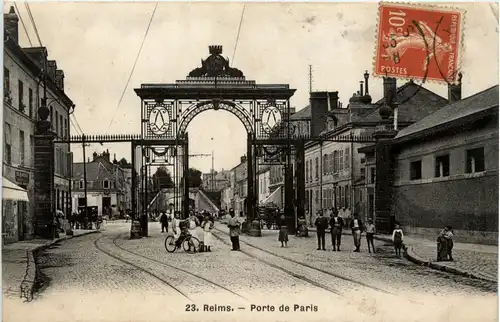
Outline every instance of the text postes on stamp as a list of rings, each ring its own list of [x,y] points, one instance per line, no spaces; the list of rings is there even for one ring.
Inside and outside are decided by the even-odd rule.
[[[374,67],[374,75],[378,76],[450,83],[455,82],[459,70],[461,58],[462,34],[464,12],[456,9],[433,7],[426,7],[407,4],[381,3],[379,7],[379,17],[376,49]]]

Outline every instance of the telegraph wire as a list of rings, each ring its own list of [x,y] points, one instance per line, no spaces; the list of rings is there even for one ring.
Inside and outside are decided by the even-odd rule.
[[[117,112],[120,106],[131,79],[132,76],[141,53],[146,39],[150,29],[154,16],[158,6],[158,2],[156,2],[155,6],[150,19],[141,44],[137,55],[128,79],[122,93],[119,101],[112,118],[108,126],[108,131],[111,126],[113,122]]]
[[[233,54],[231,61],[231,65],[233,65],[234,60],[237,47],[239,39],[241,28],[243,20],[245,10],[246,6],[246,4],[244,4],[242,11],[242,12],[239,25],[238,32],[237,31],[237,36],[234,49]]]
[[[27,10],[28,14],[34,29],[35,33],[36,36],[40,45],[40,47],[44,47],[43,46],[35,21],[35,20],[32,13],[30,8],[28,2],[25,0],[25,6]]]
[[[16,2],[14,2],[14,5],[18,14],[20,20],[23,28],[26,34],[26,35],[31,47],[33,47],[32,42],[31,40],[25,24],[20,12],[17,6]]]

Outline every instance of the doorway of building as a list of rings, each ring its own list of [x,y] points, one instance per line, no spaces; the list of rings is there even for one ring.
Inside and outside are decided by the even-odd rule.
[[[110,216],[111,214],[111,197],[103,197],[102,200],[102,215],[106,216]]]
[[[374,196],[373,194],[369,194],[368,197],[368,218],[374,218]]]

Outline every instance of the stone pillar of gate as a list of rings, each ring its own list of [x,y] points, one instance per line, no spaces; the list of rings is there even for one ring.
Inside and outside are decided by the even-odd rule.
[[[131,143],[131,163],[132,167],[131,190],[132,188],[131,195],[131,222],[130,239],[136,239],[141,238],[140,219],[139,215],[137,211],[137,188],[138,184],[137,180],[136,163],[136,150],[137,144],[134,140]]]
[[[256,203],[254,181],[255,171],[254,173],[253,140],[253,135],[248,133],[247,140],[247,189],[246,218],[247,216],[246,224],[249,225],[245,228],[250,236],[260,237],[261,235],[260,223],[256,215],[255,203]]]
[[[36,132],[34,136],[34,176],[35,232],[35,236],[46,239],[53,239],[56,232],[54,222],[54,144],[55,134],[51,130],[51,123],[48,119],[49,114],[49,110],[46,106],[46,99],[44,99],[38,110],[39,119],[36,124]]]
[[[184,143],[183,148],[184,146],[183,157],[183,215],[182,213],[183,218],[187,218],[189,215],[190,210],[189,205],[189,174],[189,147],[188,134],[186,133],[184,137]]]
[[[296,181],[296,199],[297,215],[294,222],[297,222],[297,219],[303,216],[305,217],[305,198],[306,200],[305,193],[305,144],[303,140],[297,141],[296,148],[295,175]]]
[[[393,168],[393,160],[391,156],[391,143],[397,132],[393,130],[392,125],[390,120],[383,120],[373,135],[376,141],[375,146],[376,169],[375,192],[375,225],[377,226],[377,230],[382,233],[389,233],[393,230],[395,218],[391,213],[392,199],[392,192],[391,194],[394,173]]]
[[[54,214],[54,143],[55,135],[49,131],[45,133],[35,134],[34,139],[34,185],[35,207],[35,236],[45,239],[52,239],[55,237]]]

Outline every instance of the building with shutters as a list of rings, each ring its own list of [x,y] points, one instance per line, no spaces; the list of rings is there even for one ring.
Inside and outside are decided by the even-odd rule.
[[[4,117],[3,162],[3,179],[8,181],[22,189],[26,190],[30,202],[11,200],[4,200],[3,205],[3,236],[6,243],[33,238],[34,232],[34,189],[33,185],[34,165],[34,143],[35,123],[37,119],[37,111],[44,93],[42,78],[43,70],[47,69],[46,91],[51,113],[52,130],[58,138],[65,138],[70,136],[69,119],[74,107],[73,101],[65,94],[64,79],[64,72],[58,68],[55,60],[49,60],[46,47],[22,47],[19,43],[19,18],[12,6],[8,12],[4,14],[4,96],[3,113]],[[69,144],[56,144],[54,153],[55,157],[54,179],[55,187],[53,198],[54,209],[59,209],[66,213],[70,208],[70,173],[72,161]]]
[[[127,176],[127,171],[120,167],[116,159],[110,162],[110,155],[108,149],[101,154],[94,152],[92,158],[89,162],[73,164],[72,208],[74,212],[85,206],[85,194],[84,167],[86,168],[87,190],[87,207],[97,207],[99,215],[116,217],[122,212],[130,208],[129,187]]]

